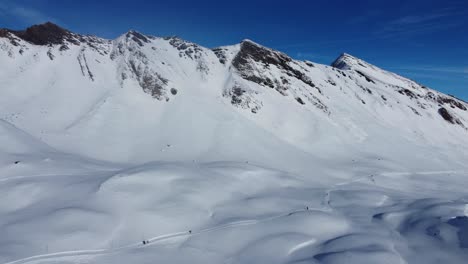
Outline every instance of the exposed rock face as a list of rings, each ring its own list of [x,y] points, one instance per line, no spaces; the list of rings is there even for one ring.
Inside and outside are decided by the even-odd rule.
[[[155,72],[149,65],[148,58],[142,53],[137,52],[131,55],[133,56],[126,62],[128,66],[129,71],[134,77],[137,80],[143,91],[149,94],[154,98],[160,100],[164,100],[168,101],[169,99],[167,96],[167,86],[170,81],[163,77],[159,73]]]
[[[221,99],[242,111],[260,114],[271,110],[270,99],[277,105],[293,105],[303,111],[316,111],[320,115],[326,114],[328,117],[345,109],[373,112],[377,108],[384,106],[380,111],[385,113],[397,109],[406,115],[422,119],[437,112],[441,116],[439,122],[447,122],[464,127],[468,126],[468,103],[453,97],[430,89],[411,80],[384,70],[348,54],[343,54],[332,63],[332,67],[305,61],[295,60],[285,54],[247,40],[235,45],[209,49],[177,37],[160,38],[146,35],[132,30],[113,40],[106,40],[98,37],[76,34],[51,23],[45,23],[20,31],[0,29],[0,52],[4,52],[10,60],[20,56],[30,56],[30,61],[39,61],[42,54],[51,67],[57,67],[65,55],[76,59],[70,71],[81,70],[81,75],[91,83],[97,86],[107,82],[115,72],[115,78],[122,88],[129,87],[140,89],[155,99],[162,102],[187,94],[185,89],[199,89],[212,95],[218,93]]]
[[[375,81],[373,80],[365,74],[360,71],[356,70],[357,73],[361,76],[365,78],[366,80],[367,81],[371,83],[374,83],[375,85]]]
[[[225,50],[222,48],[214,48],[213,51],[218,58],[220,63],[222,64],[226,64],[227,60],[226,53],[225,55]]]
[[[462,110],[467,111],[467,107],[460,101],[455,99],[448,96],[444,96],[440,95],[438,97],[438,103],[443,104],[447,104],[451,106],[453,108],[457,108]]]
[[[166,38],[170,41],[168,42],[179,51],[179,56],[182,57],[186,57],[192,59],[199,59],[201,55],[202,50],[201,47],[194,43],[188,42],[177,37],[173,37],[169,38]]]
[[[241,43],[241,49],[233,61],[232,64],[241,74],[245,79],[255,82],[261,85],[276,89],[280,92],[289,89],[284,85],[288,84],[286,79],[284,77],[280,80],[273,80],[267,77],[263,77],[255,74],[255,70],[251,63],[253,61],[258,63],[268,70],[271,66],[275,66],[289,76],[297,79],[314,88],[315,84],[301,71],[291,66],[294,62],[290,57],[280,52],[271,50],[248,40],[246,40]]]
[[[255,96],[256,92],[247,90],[238,85],[236,85],[230,89],[225,90],[223,94],[224,98],[225,97],[231,98],[231,104],[237,107],[244,109],[250,109],[251,112],[255,114],[256,113],[261,109],[263,105],[261,101],[255,98]]]
[[[145,92],[160,100],[164,98],[168,98],[166,96],[166,89],[165,89],[168,83],[168,80],[156,73],[143,72],[143,74],[140,78],[140,84]]]
[[[63,44],[65,40],[73,43],[77,43],[76,35],[50,22],[46,22],[48,23],[38,25],[34,25],[22,31],[17,31],[5,29],[0,30],[0,36],[5,36],[7,32],[9,32],[26,41],[33,44],[38,45],[46,45]]]
[[[232,61],[232,66],[243,79],[257,84],[263,87],[273,89],[283,96],[288,97],[292,100],[298,101],[301,105],[305,105],[304,99],[297,100],[297,98],[305,98],[313,105],[324,112],[329,113],[328,109],[314,93],[322,94],[322,92],[307,75],[307,67],[314,67],[309,64],[303,63],[299,63],[283,53],[264,47],[249,40],[244,40],[240,45],[240,50],[235,56]],[[220,60],[220,62],[224,64],[226,60],[222,48],[214,51]],[[237,102],[240,98],[238,96],[232,100]],[[258,109],[252,109],[252,113],[258,111]]]
[[[459,119],[455,117],[446,109],[442,107],[440,108],[439,108],[438,112],[443,118],[443,119],[452,124],[456,124],[464,126],[463,125],[463,124]]]
[[[432,108],[436,109],[441,117],[447,122],[465,127],[464,123],[459,119],[455,117],[455,113],[451,113],[446,107],[448,106],[452,109],[459,111],[468,111],[467,103],[449,95],[447,95],[431,90],[424,86],[413,81],[390,72],[388,72],[348,54],[343,54],[332,63],[332,67],[351,73],[353,72],[357,73],[359,77],[365,78],[366,81],[369,82],[369,86],[384,87],[397,92],[403,97],[415,103],[408,103],[408,107],[415,115],[422,116],[422,111]],[[388,100],[386,96],[381,95],[381,98],[386,104]],[[361,88],[368,89],[363,86],[361,84]],[[368,74],[370,72],[372,76]]]
[[[127,35],[127,38],[131,38],[134,41],[140,46],[142,47],[145,44],[143,43],[148,43],[150,42],[148,38],[142,34],[138,32],[131,30],[133,31],[129,31],[126,35]]]

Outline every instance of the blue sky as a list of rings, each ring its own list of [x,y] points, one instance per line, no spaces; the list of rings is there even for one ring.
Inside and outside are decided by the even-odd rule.
[[[385,69],[393,71],[431,87],[456,96],[468,101],[468,0],[442,1],[421,0],[405,1],[362,0],[354,1],[296,1],[256,0],[217,1],[209,0],[187,1],[183,0],[171,1],[151,1],[136,0],[128,1],[93,0],[0,0],[0,27],[22,29],[32,24],[51,21],[75,32],[113,38],[131,29],[158,36],[176,35],[208,47],[238,43],[243,39],[248,38],[262,44],[282,51],[297,59],[305,59],[329,65],[341,52],[347,52]]]

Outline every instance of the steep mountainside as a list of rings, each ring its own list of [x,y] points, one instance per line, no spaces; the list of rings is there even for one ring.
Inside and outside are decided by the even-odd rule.
[[[176,142],[188,150],[185,158],[193,158],[205,153],[221,152],[232,158],[219,144],[211,147],[213,136],[240,140],[236,144],[264,147],[253,135],[236,137],[238,132],[249,130],[244,126],[256,126],[270,138],[307,152],[323,154],[333,152],[332,145],[356,148],[356,143],[376,146],[370,141],[388,139],[387,133],[402,136],[398,140],[412,138],[419,144],[456,145],[466,142],[468,119],[467,103],[425,87],[405,78],[385,71],[347,54],[340,56],[331,67],[310,62],[294,60],[285,54],[246,40],[236,45],[209,49],[175,37],[161,38],[130,31],[115,40],[108,40],[76,34],[50,23],[34,26],[23,31],[0,30],[0,50],[1,118],[61,149],[86,155],[110,160],[131,161],[168,157],[167,153],[154,156],[154,149],[160,150]],[[100,151],[94,147],[96,141],[102,146]]]

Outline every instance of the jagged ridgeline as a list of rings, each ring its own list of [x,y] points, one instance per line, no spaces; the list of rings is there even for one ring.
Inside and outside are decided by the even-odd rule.
[[[2,59],[3,68],[12,61],[22,58],[31,58],[35,61],[40,61],[44,55],[50,62],[41,62],[44,68],[62,67],[63,58],[74,57],[71,62],[76,65],[65,65],[78,71],[85,80],[84,85],[102,85],[112,77],[121,88],[130,87],[135,84],[147,94],[162,103],[184,95],[187,90],[208,89],[239,110],[257,114],[261,113],[269,103],[267,97],[273,97],[277,100],[294,103],[294,107],[333,118],[334,114],[340,111],[354,112],[356,107],[373,111],[377,108],[386,113],[397,112],[405,119],[409,115],[414,115],[423,120],[452,124],[463,129],[468,127],[467,103],[454,97],[430,89],[411,80],[381,69],[362,60],[344,53],[329,66],[296,60],[281,52],[270,49],[249,40],[244,40],[239,44],[211,49],[174,37],[160,37],[148,36],[132,30],[112,41],[94,36],[77,34],[49,22],[41,25],[35,25],[24,30],[0,29],[0,47],[6,57]],[[345,103],[341,103],[344,97]]]

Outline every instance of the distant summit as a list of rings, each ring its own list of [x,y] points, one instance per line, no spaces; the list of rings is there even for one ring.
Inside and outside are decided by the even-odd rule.
[[[391,124],[396,129],[420,122],[411,131],[423,128],[420,134],[426,134],[432,127],[449,131],[463,131],[465,137],[468,130],[468,104],[454,97],[435,91],[414,81],[386,70],[346,53],[341,54],[330,66],[296,60],[284,53],[264,46],[246,38],[234,45],[210,49],[177,37],[157,37],[130,30],[113,40],[74,33],[51,22],[35,25],[23,30],[0,29],[0,66],[5,66],[4,73],[14,69],[22,74],[4,74],[4,79],[11,83],[40,85],[46,88],[60,80],[67,84],[56,85],[57,93],[62,94],[64,89],[70,89],[69,93],[78,94],[82,89],[105,90],[105,94],[142,91],[159,102],[158,107],[165,108],[178,101],[197,101],[206,92],[205,98],[215,96],[205,100],[214,104],[231,105],[230,110],[239,111],[247,115],[258,114],[262,124],[274,122],[269,117],[283,116],[285,111],[295,116],[298,112],[309,113],[304,119],[296,118],[298,128],[309,121],[311,115],[316,120],[322,119],[333,124],[340,124],[348,130],[358,126],[361,131],[367,131],[366,123],[360,123],[369,112],[367,119],[374,123],[399,119]],[[80,103],[82,107],[101,100],[102,94],[89,97],[85,94],[86,102]],[[357,125],[349,124],[348,120],[342,120],[343,115],[359,120]],[[63,112],[69,105],[63,108],[58,108],[47,112]],[[20,115],[13,111],[14,123],[18,121]],[[40,77],[32,65],[37,64],[41,71]],[[24,84],[10,91],[24,90]],[[360,140],[365,132],[356,132]],[[89,111],[84,109],[75,109],[79,113]],[[63,97],[58,97],[56,101],[63,101]],[[195,109],[203,107],[196,104]],[[48,97],[52,94],[48,88]],[[81,119],[74,116],[69,119]],[[381,126],[389,129],[385,123]]]
[[[21,39],[26,41],[32,44],[39,45],[46,45],[63,44],[66,39],[70,42],[77,42],[75,36],[77,35],[51,22],[45,22],[47,23],[32,26],[24,30],[19,31],[15,30],[7,29],[0,29],[0,36],[7,36],[8,32],[16,36]]]

